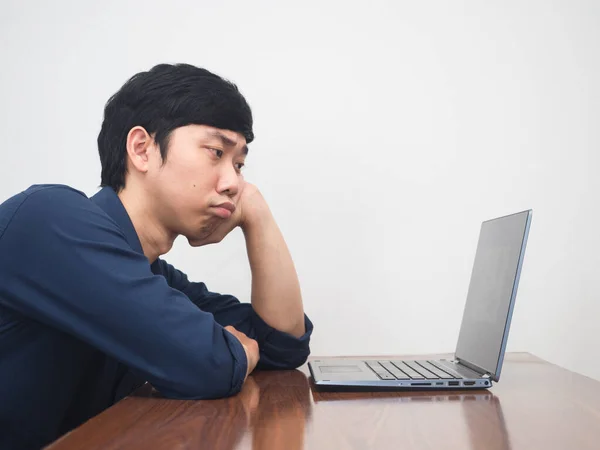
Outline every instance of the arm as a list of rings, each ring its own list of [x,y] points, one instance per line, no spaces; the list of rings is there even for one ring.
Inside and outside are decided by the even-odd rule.
[[[268,324],[278,330],[299,338],[306,332],[302,300],[299,283],[291,256],[283,237],[266,202],[259,191],[255,187],[244,199],[241,227],[245,235],[247,251],[252,274],[252,305],[257,314]],[[250,186],[246,186],[244,194],[248,190]]]
[[[309,343],[313,325],[304,313],[298,280],[291,257],[281,233],[262,195],[254,185],[246,183],[238,200],[235,213],[202,242],[198,242],[197,246],[220,242],[234,227],[240,226],[245,234],[247,250],[252,274],[252,304],[240,304],[235,297],[209,292],[204,284],[189,282],[186,275],[165,263],[159,261],[163,273],[172,287],[182,291],[202,310],[213,313],[216,321],[223,325],[232,325],[237,329],[258,342],[260,353],[258,368],[279,369],[296,368],[305,362],[310,352]]]
[[[30,318],[75,337],[122,362],[148,381],[166,396],[178,398],[213,398],[236,394],[240,389],[247,371],[246,354],[240,342],[213,319],[212,315],[194,306],[184,294],[168,286],[164,277],[154,275],[144,255],[133,251],[114,222],[84,197],[70,190],[53,188],[33,193],[21,204],[0,240],[0,253],[19,255],[11,260],[0,258],[0,302]]]
[[[262,369],[291,369],[301,366],[306,360],[310,352],[309,344],[313,326],[309,318],[302,314],[306,332],[302,337],[295,337],[270,326],[256,313],[251,304],[247,303],[242,303],[234,296],[221,294],[209,291],[204,283],[189,281],[187,275],[160,259],[153,266],[154,272],[162,274],[171,287],[182,292],[199,308],[214,315],[215,321],[224,326],[232,325],[237,329],[258,342],[260,357],[257,368]]]

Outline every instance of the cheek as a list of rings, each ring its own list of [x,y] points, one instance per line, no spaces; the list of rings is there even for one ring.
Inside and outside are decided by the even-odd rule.
[[[218,179],[216,171],[210,169],[205,167],[187,171],[182,177],[186,186],[197,192],[202,192],[206,193],[213,192],[216,188]]]
[[[186,183],[186,185],[189,189],[191,194],[195,196],[203,194],[208,194],[213,191],[212,186],[213,186],[210,182],[210,180],[204,179],[200,176],[190,177]]]
[[[196,152],[192,154],[181,152],[177,154],[169,155],[165,164],[157,174],[160,179],[158,184],[162,185],[164,190],[172,197],[170,200],[189,205],[194,204],[198,205],[206,202],[201,200],[212,194],[216,189],[218,171],[211,167],[210,161],[206,161],[202,154]]]
[[[158,182],[164,186],[166,190],[179,195],[187,191],[192,190],[196,191],[202,188],[203,182],[202,176],[198,173],[192,165],[188,165],[182,164],[178,161],[169,162],[169,159],[167,162],[158,173]]]

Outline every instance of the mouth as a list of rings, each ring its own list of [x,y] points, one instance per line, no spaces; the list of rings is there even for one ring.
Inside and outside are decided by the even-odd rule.
[[[212,207],[212,208],[215,212],[216,215],[222,218],[227,219],[234,213],[236,208],[234,204],[229,202],[227,202],[220,204]]]

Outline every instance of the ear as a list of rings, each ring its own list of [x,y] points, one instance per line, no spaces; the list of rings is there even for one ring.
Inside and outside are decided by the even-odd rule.
[[[154,142],[152,138],[142,126],[136,126],[130,130],[127,137],[126,146],[128,157],[130,170],[136,170],[142,173],[146,173],[149,168],[150,153]]]

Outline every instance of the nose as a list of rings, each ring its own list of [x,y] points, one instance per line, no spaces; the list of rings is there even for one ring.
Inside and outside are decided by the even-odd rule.
[[[219,193],[227,195],[230,197],[234,197],[238,193],[240,185],[240,181],[239,176],[237,172],[233,166],[227,164],[222,168],[217,189]]]

